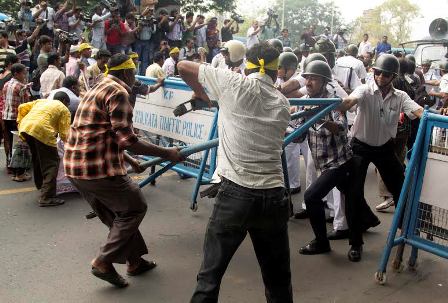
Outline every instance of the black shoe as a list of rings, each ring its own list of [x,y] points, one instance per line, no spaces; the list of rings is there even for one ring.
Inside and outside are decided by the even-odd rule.
[[[297,219],[304,219],[309,218],[309,216],[306,210],[300,210],[300,211],[294,214],[294,218]]]
[[[370,228],[376,227],[377,226],[381,224],[381,222],[377,217],[376,220],[371,221],[368,223],[363,223],[362,226],[362,231],[365,232]]]
[[[362,252],[362,245],[358,246],[352,245],[347,255],[348,255],[348,259],[352,262],[358,262],[361,260]]]
[[[327,223],[333,223],[334,221],[334,217],[328,217],[326,220]]]
[[[301,192],[301,188],[300,186],[296,188],[291,188],[290,190],[290,194],[292,195],[299,194]]]
[[[93,211],[89,212],[86,216],[85,214],[86,219],[91,219],[97,217],[97,214]]]
[[[329,241],[321,243],[320,243],[316,240],[312,240],[309,244],[299,249],[299,253],[305,255],[313,255],[326,253],[331,251],[331,247],[330,246]]]
[[[334,230],[330,232],[327,234],[327,238],[330,240],[336,240],[345,239],[349,238],[349,230],[347,229],[345,230]]]

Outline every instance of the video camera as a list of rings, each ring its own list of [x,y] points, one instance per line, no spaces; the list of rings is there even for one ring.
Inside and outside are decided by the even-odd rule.
[[[267,13],[268,17],[270,17],[274,19],[277,19],[278,18],[278,14],[273,10],[274,9],[268,8]]]
[[[231,19],[235,20],[235,22],[237,22],[239,24],[245,23],[243,22],[245,21],[242,16],[236,13],[234,13],[231,15]]]
[[[19,29],[19,25],[16,23],[15,19],[7,19],[9,20],[5,20],[1,22],[0,23],[0,29],[6,30],[8,32],[14,32]]]
[[[139,25],[146,26],[151,26],[158,23],[157,19],[153,16],[144,16],[138,15],[137,14],[136,19]]]
[[[56,33],[58,37],[60,42],[63,43],[67,44],[74,45],[78,44],[79,40],[79,37],[76,35],[60,29],[55,29],[55,33]]]

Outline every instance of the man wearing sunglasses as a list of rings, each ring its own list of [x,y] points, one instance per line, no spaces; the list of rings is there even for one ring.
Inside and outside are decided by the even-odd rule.
[[[404,92],[393,87],[392,83],[399,70],[399,62],[395,56],[388,54],[383,54],[375,61],[374,72],[374,81],[358,86],[349,97],[343,99],[341,110],[347,110],[357,104],[357,115],[351,130],[353,135],[352,146],[355,162],[359,176],[353,186],[362,193],[364,193],[364,184],[368,167],[371,162],[376,166],[388,190],[392,193],[395,204],[398,202],[404,178],[404,170],[403,163],[399,161],[394,151],[394,139],[397,133],[397,125],[402,111],[411,119],[420,118],[424,110]],[[371,222],[372,226],[379,222]]]

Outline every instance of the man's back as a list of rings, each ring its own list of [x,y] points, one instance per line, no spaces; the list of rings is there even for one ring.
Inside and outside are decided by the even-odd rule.
[[[283,173],[281,161],[281,157],[283,140],[290,117],[288,100],[274,88],[272,81],[268,75],[253,74],[245,78],[241,75],[227,70],[217,69],[207,66],[201,66],[199,72],[199,80],[206,88],[212,98],[218,100],[220,111],[218,122],[220,144],[218,148],[218,174],[242,186],[250,188],[271,188],[283,186]]]

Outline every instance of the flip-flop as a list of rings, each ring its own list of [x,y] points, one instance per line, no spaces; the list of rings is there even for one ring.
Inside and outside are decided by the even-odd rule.
[[[157,265],[155,261],[148,261],[144,259],[143,258],[139,265],[135,270],[131,271],[127,271],[127,275],[130,276],[135,276],[140,275],[155,268]]]
[[[119,288],[123,288],[128,286],[129,284],[125,279],[114,270],[109,272],[104,273],[92,266],[91,273],[96,277],[103,280],[108,282],[113,285]]]

